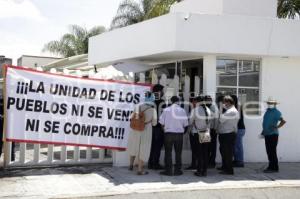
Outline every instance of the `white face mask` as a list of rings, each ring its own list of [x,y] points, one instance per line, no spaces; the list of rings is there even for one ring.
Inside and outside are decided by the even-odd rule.
[[[276,106],[273,104],[268,104],[268,108],[271,109],[275,108]]]

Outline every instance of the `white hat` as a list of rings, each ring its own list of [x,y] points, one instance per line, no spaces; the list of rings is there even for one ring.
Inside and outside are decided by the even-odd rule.
[[[272,97],[269,97],[267,101],[265,101],[266,103],[271,104],[279,104],[279,102]]]

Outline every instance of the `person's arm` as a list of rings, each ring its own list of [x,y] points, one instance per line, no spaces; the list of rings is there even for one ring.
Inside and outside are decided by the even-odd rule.
[[[187,133],[189,128],[188,127],[187,125],[184,129],[184,134],[186,134]]]
[[[276,128],[278,129],[282,127],[286,124],[286,121],[282,118],[280,118],[280,122],[278,126]]]
[[[273,127],[273,128],[275,129],[273,130],[278,129],[282,127],[286,124],[286,121],[284,120],[280,111],[277,111],[277,115],[276,115],[278,119],[279,122],[280,123]]]
[[[163,111],[159,119],[159,123],[161,124],[162,130],[164,130],[165,122],[165,111]]]
[[[195,119],[195,108],[191,110],[189,124],[192,125],[194,123]]]
[[[184,128],[184,133],[187,133],[188,132],[189,122],[188,117],[185,111],[184,112],[184,116],[185,118],[183,122]]]
[[[157,119],[158,115],[157,117],[157,112],[155,108],[153,108],[153,112],[152,121],[152,126],[156,126],[157,124]]]
[[[237,119],[238,121],[239,117],[239,113],[234,111],[226,111],[225,113],[221,114],[219,119],[220,123],[224,123],[225,122],[229,119]]]

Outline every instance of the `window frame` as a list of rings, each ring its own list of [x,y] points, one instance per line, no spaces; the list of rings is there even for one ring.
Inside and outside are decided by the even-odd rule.
[[[215,63],[218,63],[218,60],[233,60],[237,61],[237,76],[236,74],[237,81],[236,79],[237,85],[235,86],[227,86],[217,85],[218,81],[218,77],[216,72],[217,79],[216,77],[216,90],[220,89],[218,88],[223,88],[236,89],[236,96],[239,96],[240,90],[243,89],[249,89],[258,90],[258,102],[262,101],[261,100],[262,90],[261,84],[262,86],[262,78],[261,80],[262,72],[262,59],[245,59],[227,58],[217,58],[217,62]],[[258,86],[240,86],[240,66],[242,66],[243,68],[244,61],[251,61],[252,63],[252,67],[256,73],[257,71],[259,75],[258,80]],[[259,70],[256,70],[255,62],[258,62],[259,64]],[[262,114],[261,113],[261,108],[259,105],[258,110],[258,115]],[[216,64],[216,70],[218,66]]]

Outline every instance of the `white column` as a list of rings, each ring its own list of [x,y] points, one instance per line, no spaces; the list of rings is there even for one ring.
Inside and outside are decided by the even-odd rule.
[[[211,95],[214,99],[215,98],[216,90],[216,71],[217,59],[215,55],[208,55],[203,57],[203,93],[207,95]]]

